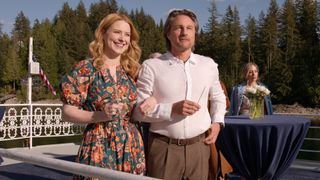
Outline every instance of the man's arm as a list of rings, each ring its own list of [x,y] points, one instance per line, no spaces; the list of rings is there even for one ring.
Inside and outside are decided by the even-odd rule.
[[[224,123],[224,118],[226,111],[226,98],[224,93],[221,87],[219,79],[218,72],[215,78],[214,77],[214,82],[210,88],[209,92],[210,114],[212,123],[213,122],[220,122]]]
[[[158,103],[154,106],[153,110],[148,110],[149,112],[148,113],[144,113],[142,109],[143,109],[146,104],[142,103],[148,98],[153,96],[153,92],[156,75],[146,63],[143,63],[140,70],[138,79],[136,84],[137,84],[138,101],[133,113],[133,117],[136,121],[153,122],[157,122],[166,120],[170,120],[171,115],[172,105],[174,103],[162,103],[156,102]],[[154,98],[157,100],[156,96]]]
[[[219,75],[218,71],[217,66],[215,67],[216,71],[215,75],[213,78],[213,82],[210,87],[209,92],[209,96],[210,110],[209,108],[212,123],[209,130],[209,133],[204,142],[208,144],[216,143],[215,142],[219,133],[221,129],[220,130],[221,127],[219,123],[223,123],[224,125],[224,118],[226,111],[226,98],[219,81]]]

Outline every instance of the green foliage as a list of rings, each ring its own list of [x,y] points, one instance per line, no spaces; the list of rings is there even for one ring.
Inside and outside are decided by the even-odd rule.
[[[52,25],[48,19],[47,19],[40,23],[36,22],[33,28],[33,39],[34,37],[33,45],[34,49],[33,53],[39,62],[41,67],[44,71],[51,85],[55,86],[53,87],[58,87],[59,80],[58,79],[58,73],[57,75],[58,70],[57,49],[57,43],[55,38],[51,30]]]
[[[308,93],[309,93],[311,97],[311,102],[309,103],[313,106],[317,106],[320,107],[320,68],[318,68],[318,70],[317,75],[316,73],[313,79],[314,85],[308,88]]]
[[[29,39],[31,32],[30,23],[29,19],[25,16],[23,12],[20,12],[16,18],[15,21],[12,33],[13,35],[12,39],[15,50],[17,51],[19,64],[21,64],[20,74],[23,75],[27,73],[28,66],[28,62],[25,60],[28,59],[28,49]]]
[[[222,49],[223,51],[222,44],[222,38],[220,25],[218,21],[218,13],[216,7],[215,1],[211,1],[211,6],[209,9],[210,16],[208,20],[208,22],[205,26],[203,31],[202,28],[197,39],[196,47],[194,52],[208,56],[212,58],[220,65],[223,63],[223,56]]]
[[[34,76],[33,79],[32,97],[32,101],[36,101],[50,99],[56,99],[57,97],[52,94],[49,88],[48,88],[40,77],[41,76]],[[58,89],[58,85],[55,89],[57,91]],[[51,80],[50,81],[51,83]]]
[[[308,92],[311,96],[312,94],[311,102],[313,107],[314,106],[319,106],[320,102],[320,87],[319,85],[316,87],[310,87],[308,88]]]
[[[0,35],[1,37],[3,33],[2,30],[3,24],[0,22]]]
[[[84,59],[88,57],[88,46],[89,42],[93,40],[93,32],[89,26],[88,21],[87,12],[86,12],[84,4],[81,2],[75,11],[76,17],[75,16],[76,21],[75,26],[76,31],[74,32],[73,33],[74,37],[75,49],[76,54],[74,57],[74,58],[79,60]]]
[[[139,44],[142,48],[142,52],[141,59],[142,61],[146,59],[148,59],[149,55],[155,52],[159,52],[163,53],[164,51],[164,45],[165,47],[164,39],[160,30],[157,26],[153,18],[149,15],[145,14],[143,9],[141,7],[140,11],[136,10],[135,12],[131,12],[130,16],[133,20],[133,22],[135,26],[139,32],[140,38]]]
[[[16,91],[17,98],[21,101],[27,103],[27,99],[28,95],[27,85],[22,85],[20,89],[21,90]]]
[[[59,74],[58,77],[63,74],[70,70],[73,65],[78,61],[82,60],[88,57],[88,45],[92,37],[92,33],[90,29],[88,24],[88,20],[84,6],[82,2],[80,2],[76,10],[72,10],[68,4],[69,3],[64,4],[61,11],[59,12],[59,16],[56,18],[54,23],[53,28],[54,35],[56,39],[57,49],[57,63],[59,70],[58,69]]]
[[[10,85],[8,92],[15,91],[16,89],[16,85],[18,85],[21,74],[20,75],[21,69],[21,65],[16,51],[11,40],[10,39],[7,35],[5,35],[1,38],[1,42],[2,52],[0,56],[1,56],[2,62],[1,79],[5,87],[6,86],[7,86],[6,90]]]
[[[238,83],[241,79],[240,73],[241,59],[241,51],[242,53],[241,44],[241,30],[238,12],[236,8],[232,9],[230,5],[226,11],[226,13],[222,19],[221,26],[221,32],[220,36],[222,36],[221,47],[219,48],[222,52],[220,57],[224,61],[219,61],[220,71],[223,73],[219,73],[224,77],[227,87],[229,85]]]
[[[104,0],[106,1],[101,0],[97,3],[91,4],[89,12],[89,16],[88,23],[90,28],[93,33],[98,26],[100,21],[107,15],[118,11],[118,6],[115,0]]]
[[[255,62],[256,56],[257,30],[255,18],[250,15],[249,16],[245,23],[245,28],[244,32],[245,38],[243,41],[243,54],[242,52],[243,57],[244,58],[242,58],[244,62]]]

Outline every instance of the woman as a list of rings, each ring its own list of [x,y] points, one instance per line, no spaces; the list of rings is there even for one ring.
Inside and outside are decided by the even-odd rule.
[[[105,17],[100,23],[95,32],[95,39],[90,43],[89,47],[91,58],[87,60],[80,61],[71,71],[62,78],[61,85],[61,98],[64,104],[63,109],[63,119],[70,122],[88,124],[84,130],[82,142],[76,160],[79,163],[142,175],[145,173],[145,158],[143,142],[140,134],[134,123],[132,123],[130,117],[137,98],[135,82],[138,73],[141,50],[138,44],[139,36],[131,20],[126,15],[114,13]],[[74,179],[82,179],[90,177],[74,176]]]
[[[248,98],[244,95],[245,91],[246,88],[250,87],[254,87],[258,85],[263,86],[265,85],[258,81],[259,71],[257,64],[250,62],[245,65],[245,66],[243,70],[244,78],[247,81],[233,87],[231,95],[231,104],[229,112],[230,115],[248,115],[249,111],[249,105],[250,103]],[[265,114],[269,115],[273,114],[272,105],[270,96],[266,96],[264,97],[265,107]]]

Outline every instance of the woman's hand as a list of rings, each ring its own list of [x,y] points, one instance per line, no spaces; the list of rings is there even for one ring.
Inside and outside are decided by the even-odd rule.
[[[157,100],[152,96],[150,97],[149,97],[146,99],[144,101],[139,107],[140,111],[145,115],[146,115],[154,110],[155,107],[157,103]]]
[[[105,104],[103,109],[105,114],[108,115],[106,116],[111,118],[113,115],[117,115],[124,116],[126,113],[127,115],[127,111],[128,107],[127,104],[123,103],[109,103]]]

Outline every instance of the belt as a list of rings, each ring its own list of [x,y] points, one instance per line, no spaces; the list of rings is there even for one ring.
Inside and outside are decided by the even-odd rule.
[[[170,138],[166,136],[159,134],[151,132],[150,132],[153,137],[163,141],[169,144],[174,144],[180,146],[184,146],[194,144],[194,143],[202,141],[205,137],[205,133],[203,133],[199,135],[192,138],[184,139],[178,139]]]

